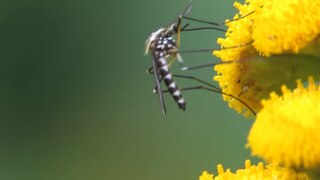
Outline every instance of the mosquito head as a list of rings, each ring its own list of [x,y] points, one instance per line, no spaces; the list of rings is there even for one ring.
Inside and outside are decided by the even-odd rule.
[[[179,29],[178,24],[174,23],[172,24],[167,28],[166,33],[166,34],[171,35],[176,34],[178,31],[178,27]]]

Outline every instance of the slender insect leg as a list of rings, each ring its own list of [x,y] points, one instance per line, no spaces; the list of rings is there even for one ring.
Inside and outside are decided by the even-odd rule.
[[[224,93],[223,92],[216,89],[210,88],[203,86],[193,86],[195,87],[190,87],[178,89],[181,91],[199,90],[206,90],[211,92],[215,92],[220,94],[228,96],[235,99],[247,107],[251,113],[255,116],[256,116],[256,112],[246,103],[242,100],[230,94]],[[167,90],[163,90],[162,93],[168,93],[169,91]]]
[[[158,75],[161,74],[156,71],[161,67],[158,66],[158,62],[156,60],[158,57],[157,53],[155,52],[152,53],[153,57],[152,66],[155,71],[154,72],[154,77],[156,85],[156,88],[159,92],[158,93],[160,104],[161,109],[164,115],[165,113],[166,115],[166,109],[164,100],[161,88],[160,81],[161,77]]]
[[[210,88],[202,86],[198,86],[186,88],[179,89],[182,91],[190,90],[203,89],[209,91],[216,92],[226,96],[228,96],[235,99],[247,107],[252,113],[252,114],[256,115],[255,111],[246,103],[242,100],[237,97],[234,96],[234,95],[222,92],[223,91],[219,88],[213,85],[198,78],[192,76],[188,76],[182,75],[173,74],[172,76],[174,77],[188,79],[196,81],[201,83],[207,86],[212,87]],[[166,92],[165,90],[164,92]]]
[[[211,67],[212,67],[218,64],[222,64],[220,63],[212,63],[196,66],[190,67],[186,66],[184,61],[181,56],[180,53],[176,53],[176,58],[179,64],[180,68],[180,70],[185,71],[193,70],[202,68]],[[176,59],[174,59],[170,61],[168,65],[170,67],[175,60]],[[147,73],[149,73],[149,70],[147,70]]]
[[[176,57],[176,58],[180,66],[180,69],[183,70],[187,70],[188,68],[185,64],[179,52],[178,54],[177,52]]]
[[[227,47],[220,49],[204,49],[188,50],[176,51],[168,52],[174,55],[178,61],[180,66],[180,69],[183,71],[192,70],[209,67],[212,67],[216,65],[221,64],[233,63],[236,61],[229,61],[214,63],[210,63],[202,65],[194,66],[195,67],[190,67],[186,66],[184,61],[181,56],[181,53],[193,53],[210,52],[216,50],[225,50],[229,49],[238,48],[242,47],[247,46],[253,43],[253,41],[249,41],[251,42],[240,44],[241,45]]]
[[[146,74],[153,75],[154,75],[153,67],[149,67],[151,68],[148,68],[146,72],[148,73]],[[157,93],[158,91],[158,89],[156,85],[154,89],[153,88],[153,93]],[[164,77],[160,76],[159,81],[162,82],[163,78]]]
[[[191,76],[182,75],[172,74],[173,77],[188,79],[196,81],[201,83],[207,86],[209,86],[217,91],[220,91],[221,93],[222,90],[216,86],[209,83],[198,78]]]
[[[189,67],[185,66],[183,67],[185,68],[180,70],[187,71],[194,70],[204,68],[213,67],[217,65],[222,64],[234,63],[234,61],[226,61],[224,62],[210,63],[196,66]]]
[[[194,18],[186,16],[187,15],[185,15],[181,16],[182,19],[186,19],[191,21],[198,22],[211,25],[216,26],[218,26],[223,25],[223,24],[212,22],[204,20]]]
[[[149,75],[154,74],[153,67],[153,66],[149,68],[146,70],[147,75],[148,73]]]
[[[198,22],[211,25],[216,26],[226,25],[228,23],[239,20],[248,16],[254,13],[256,11],[253,11],[240,17],[232,20],[230,20],[226,22],[220,23],[212,22],[208,21],[195,18],[190,17],[185,15],[181,16],[182,19],[186,19],[191,21]]]
[[[204,68],[213,67],[218,64],[220,63],[209,63],[211,64],[198,65],[200,66],[187,67],[187,69],[184,69],[187,71],[199,69]]]
[[[215,27],[208,27],[204,26],[204,27],[189,28],[182,29],[181,31],[184,32],[196,31],[201,30],[215,30],[223,32],[228,32],[224,29]]]

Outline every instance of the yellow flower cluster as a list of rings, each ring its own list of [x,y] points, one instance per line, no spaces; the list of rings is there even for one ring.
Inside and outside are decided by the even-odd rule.
[[[320,32],[320,1],[314,0],[275,0],[271,1],[264,2],[262,9],[253,16],[254,20],[254,26],[252,34],[252,38],[254,39],[253,45],[258,52],[265,56],[283,53],[297,53],[308,45],[317,38]]]
[[[214,77],[214,80],[218,81],[220,86],[225,93],[232,94],[240,96],[242,100],[246,102],[255,111],[260,109],[259,105],[259,101],[256,101],[247,96],[241,97],[247,86],[251,82],[244,82],[241,77],[242,74],[245,74],[248,68],[245,64],[239,63],[241,58],[249,57],[255,54],[256,52],[252,45],[247,43],[253,42],[252,35],[252,17],[254,13],[250,15],[246,16],[246,15],[256,11],[261,6],[263,2],[257,3],[252,4],[250,3],[242,5],[239,3],[235,2],[234,5],[240,12],[234,16],[235,21],[226,20],[228,28],[226,34],[226,38],[218,38],[217,42],[221,45],[221,48],[236,47],[236,48],[227,49],[218,51],[214,51],[213,54],[218,57],[223,61],[234,61],[238,63],[231,63],[214,66],[217,72],[217,76]],[[249,116],[250,114],[246,107],[245,108],[241,102],[235,101],[231,98],[223,95],[224,100],[229,101],[229,106],[239,112],[244,114],[245,116]],[[241,16],[245,16],[246,17],[238,18]]]
[[[247,0],[244,4],[237,3],[233,4],[240,12],[231,20],[225,20],[228,27],[225,38],[219,38],[218,42],[222,49],[212,53],[225,62],[214,67],[217,73],[214,78],[219,84],[224,93],[236,96],[256,112],[257,116],[248,138],[248,147],[252,149],[252,154],[261,157],[268,163],[275,165],[277,168],[270,171],[270,166],[248,166],[243,170],[239,170],[235,173],[231,173],[230,170],[224,171],[222,166],[218,168],[219,175],[215,177],[205,172],[200,180],[237,179],[306,179],[306,176],[289,177],[284,172],[307,172],[310,179],[320,179],[320,86],[314,81],[313,77],[320,78],[320,1],[310,0]],[[229,97],[224,96],[230,107],[248,117],[251,113],[243,103]],[[309,85],[305,88],[304,83]],[[295,83],[298,78],[297,84],[297,88]],[[277,176],[267,176],[271,174]]]
[[[279,96],[272,92],[270,99],[262,101],[263,106],[262,110],[258,113],[257,118],[251,130],[248,138],[248,142],[253,154],[264,158],[268,162],[296,169],[312,169],[316,167],[320,168],[320,95],[320,86],[315,84],[314,79],[310,76],[308,83],[308,88],[304,87],[301,81],[297,81],[297,88],[292,91],[288,90],[286,86],[282,87],[283,96]]]
[[[221,48],[227,47],[240,46],[240,49],[215,51],[214,54],[224,60],[238,60],[251,54],[257,52],[264,56],[286,53],[296,53],[307,46],[309,46],[311,42],[318,38],[320,31],[320,1],[306,0],[247,0],[243,5],[235,1],[234,5],[240,12],[234,16],[234,21],[226,20],[226,24],[228,28],[225,39],[219,38],[217,42],[223,47]],[[252,46],[247,46],[241,47],[241,45],[249,43],[253,41]]]
[[[286,180],[290,179],[299,180],[304,180],[308,179],[305,173],[297,173],[288,169],[286,169],[274,166],[268,165],[270,166],[266,166],[261,162],[257,165],[251,165],[251,162],[248,160],[246,160],[244,169],[239,169],[234,173],[233,174],[229,168],[225,171],[222,165],[218,165],[217,167],[218,175],[216,176],[207,172],[207,171],[202,172],[202,174],[199,178],[199,180],[239,180],[243,179],[258,180],[275,180],[273,179],[282,180]]]
[[[213,79],[218,82],[224,93],[232,94],[240,98],[254,110],[258,113],[262,107],[260,101],[268,96],[272,91],[280,92],[281,85],[288,82],[292,84],[297,76],[300,78],[306,78],[307,76],[294,75],[289,78],[285,77],[289,72],[293,73],[296,68],[294,63],[287,61],[289,66],[294,66],[288,71],[283,71],[284,74],[276,74],[280,78],[264,79],[260,78],[269,74],[275,74],[273,68],[278,68],[277,63],[273,64],[270,60],[282,58],[283,59],[307,59],[310,57],[320,57],[320,40],[319,36],[320,30],[320,1],[306,0],[248,0],[243,5],[235,1],[234,5],[240,12],[231,20],[225,20],[228,27],[225,38],[220,38],[216,41],[221,45],[222,50],[212,52],[223,61],[228,63],[215,66],[217,74]],[[247,116],[251,114],[245,106],[241,102],[237,101],[230,97],[224,96],[224,100],[228,101],[230,107]],[[257,59],[264,61],[268,61],[269,65],[257,64]],[[307,75],[315,75],[311,73]],[[291,56],[297,55],[292,58]]]

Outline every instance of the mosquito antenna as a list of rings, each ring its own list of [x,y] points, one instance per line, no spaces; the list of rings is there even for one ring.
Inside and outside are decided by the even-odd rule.
[[[181,17],[186,15],[191,11],[192,7],[192,0],[191,0],[183,11],[180,13],[179,18],[181,18]]]
[[[182,13],[181,12],[178,18],[178,23],[177,21],[176,25],[174,25],[177,29],[176,28],[177,40],[177,47],[180,48],[180,42],[181,38],[180,35],[181,31],[187,27],[188,26],[190,25],[188,24],[184,25],[186,26],[181,27],[182,19],[182,17],[191,11],[192,6],[192,2],[190,2],[187,7],[186,7]]]

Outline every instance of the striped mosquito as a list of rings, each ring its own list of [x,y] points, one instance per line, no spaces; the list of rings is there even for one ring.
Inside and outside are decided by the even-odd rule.
[[[180,109],[185,110],[186,108],[186,103],[182,95],[181,91],[194,90],[201,89],[205,90],[219,93],[230,97],[237,100],[243,104],[255,115],[255,113],[245,102],[238,98],[230,94],[225,93],[219,88],[211,84],[201,80],[195,77],[182,75],[173,74],[170,72],[170,68],[174,61],[177,60],[181,66],[181,70],[192,70],[205,67],[211,67],[219,63],[212,63],[193,67],[189,67],[185,66],[184,62],[180,54],[180,53],[205,52],[209,52],[214,49],[189,50],[187,51],[180,51],[180,33],[183,32],[200,30],[211,29],[226,32],[226,31],[218,26],[226,24],[221,22],[221,24],[197,19],[186,16],[186,15],[191,9],[191,4],[189,4],[185,10],[179,16],[178,20],[174,23],[167,27],[163,27],[150,34],[145,44],[145,54],[151,53],[152,57],[152,67],[147,70],[147,73],[154,75],[155,83],[154,93],[157,93],[159,97],[161,109],[164,115],[166,113],[166,109],[164,100],[163,93],[170,93]],[[173,77],[178,78],[188,79],[196,81],[203,85],[193,87],[183,88],[178,88],[178,87],[173,78]],[[187,24],[182,27],[182,19],[203,23],[211,25],[212,26],[206,27],[192,28],[188,28],[189,24]],[[167,88],[167,90],[161,90],[161,82],[163,81]],[[253,13],[253,12],[241,17],[242,18],[249,15]],[[174,35],[176,35],[176,41]],[[236,48],[234,47],[228,47],[231,48]]]

